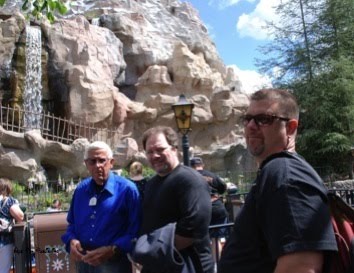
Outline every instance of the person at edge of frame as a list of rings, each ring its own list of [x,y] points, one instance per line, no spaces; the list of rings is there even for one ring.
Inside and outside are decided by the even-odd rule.
[[[259,167],[258,174],[241,210],[235,220],[233,231],[223,249],[218,266],[218,273],[271,273],[315,273],[326,272],[328,257],[333,251],[337,251],[337,246],[331,222],[329,208],[327,202],[327,191],[320,177],[315,171],[295,150],[296,137],[299,119],[299,108],[295,98],[288,90],[274,89],[261,89],[250,96],[250,104],[245,114],[242,118],[248,150],[254,156]]]

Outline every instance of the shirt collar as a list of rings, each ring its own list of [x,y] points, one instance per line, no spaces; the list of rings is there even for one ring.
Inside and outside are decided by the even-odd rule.
[[[111,170],[107,179],[107,180],[103,189],[107,191],[112,195],[114,194],[114,187],[115,183],[114,174]],[[90,192],[95,192],[95,182],[91,177],[91,181]]]

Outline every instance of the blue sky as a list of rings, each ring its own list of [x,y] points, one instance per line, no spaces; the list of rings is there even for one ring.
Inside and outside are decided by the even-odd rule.
[[[200,18],[208,29],[210,36],[215,43],[220,56],[226,65],[234,67],[242,82],[246,89],[254,89],[248,91],[252,91],[258,88],[257,84],[261,85],[270,83],[269,79],[257,73],[257,69],[255,65],[255,58],[262,58],[261,54],[257,49],[259,46],[269,42],[270,38],[262,27],[266,22],[266,20],[276,20],[273,7],[282,0],[181,0],[190,3],[199,13]]]
[[[241,70],[249,69],[253,70],[256,69],[253,59],[258,55],[256,49],[258,45],[263,42],[250,37],[241,37],[240,33],[237,29],[237,24],[238,20],[243,13],[250,13],[254,9],[256,4],[245,1],[242,1],[236,4],[223,8],[219,7],[217,3],[208,2],[208,0],[186,0],[189,2],[197,9],[202,20],[207,27],[211,37],[214,41],[221,57],[226,65],[237,65]]]

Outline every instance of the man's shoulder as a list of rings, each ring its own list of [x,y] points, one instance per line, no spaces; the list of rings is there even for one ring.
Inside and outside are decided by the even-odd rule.
[[[174,169],[170,175],[170,179],[177,181],[181,181],[178,183],[186,183],[193,182],[193,180],[196,184],[198,181],[204,183],[204,180],[202,175],[197,171],[190,167],[182,165],[179,165],[178,167]]]
[[[260,175],[261,179],[266,179],[268,178],[273,181],[273,184],[280,184],[287,183],[291,183],[302,182],[300,183],[314,186],[322,191],[324,188],[322,180],[315,170],[304,158],[299,155],[295,153],[284,152],[274,155],[269,158],[265,164],[262,164],[260,171]]]
[[[76,189],[76,191],[81,191],[79,190],[87,189],[89,186],[90,182],[92,179],[92,177],[87,177],[83,179],[77,184]]]
[[[135,183],[127,178],[116,174],[113,174],[113,181],[118,184],[125,187],[130,189],[138,191]]]
[[[274,171],[275,170],[284,171],[288,169],[289,168],[293,168],[295,167],[300,169],[303,168],[311,168],[311,166],[307,163],[305,159],[296,153],[284,151],[279,153],[273,154],[267,157],[262,163],[260,167],[260,170],[270,170]]]
[[[200,172],[190,167],[184,165],[180,165],[174,170],[176,170],[175,174],[177,175],[181,175],[190,176],[195,177],[193,176],[201,177]]]
[[[278,168],[281,167],[286,164],[292,166],[294,165],[300,167],[312,168],[310,164],[300,155],[295,152],[292,152],[284,151],[279,153],[273,154],[267,157],[262,163],[260,167],[260,169],[262,169],[268,167],[274,167],[278,166]]]
[[[217,177],[218,176],[214,173],[208,170],[203,170],[205,169],[199,171],[199,173],[203,175],[202,176],[212,177],[213,178]]]

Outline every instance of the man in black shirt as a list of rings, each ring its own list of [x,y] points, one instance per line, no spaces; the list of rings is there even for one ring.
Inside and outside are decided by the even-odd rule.
[[[226,223],[228,219],[228,214],[220,195],[222,195],[226,190],[226,185],[218,175],[209,171],[204,169],[204,164],[202,158],[198,157],[195,157],[190,160],[191,167],[198,171],[203,177],[207,183],[210,189],[211,200],[212,204],[212,215],[210,225],[214,225]],[[221,234],[216,233],[212,231],[211,237],[220,237]]]
[[[156,175],[149,180],[145,188],[145,194],[143,204],[143,218],[141,230],[141,234],[148,234],[170,223],[176,223],[174,246],[180,252],[183,257],[188,257],[195,253],[198,259],[192,259],[196,272],[213,273],[213,266],[208,229],[211,213],[211,208],[209,192],[208,188],[202,177],[194,170],[186,166],[181,165],[178,158],[178,134],[170,127],[159,126],[147,130],[143,135],[143,146],[150,164],[152,168],[156,171]],[[161,268],[157,263],[155,268],[149,268],[143,264],[143,273],[160,272]]]
[[[209,171],[204,169],[204,164],[202,158],[198,157],[195,157],[190,160],[190,164],[192,168],[193,168],[201,174],[208,185],[210,189],[210,196],[212,207],[212,211],[210,224],[211,226],[215,225],[224,224],[228,222],[228,213],[222,200],[222,195],[226,190],[226,185],[218,175]],[[228,228],[219,228],[217,229],[210,230],[210,236],[212,240],[212,248],[214,259],[216,262],[220,254],[220,250],[222,249],[220,240],[225,238],[228,234]]]
[[[248,150],[254,156],[259,167],[257,177],[249,193],[241,210],[236,218],[233,231],[224,247],[218,267],[218,273],[306,273],[310,272],[315,273],[325,272],[326,254],[337,249],[327,201],[327,192],[320,177],[308,163],[296,153],[295,146],[299,115],[299,108],[295,98],[288,90],[272,89],[262,89],[251,95],[248,109],[242,118]]]

